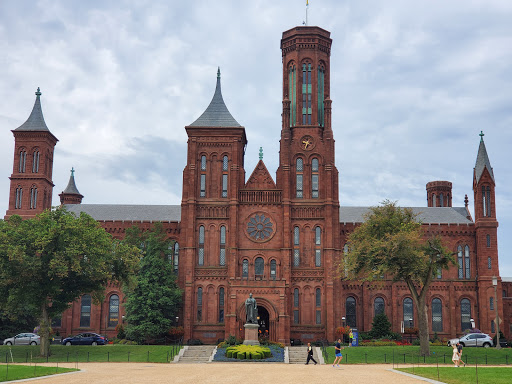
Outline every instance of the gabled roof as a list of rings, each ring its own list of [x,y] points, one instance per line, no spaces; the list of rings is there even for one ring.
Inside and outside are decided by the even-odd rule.
[[[481,138],[475,166],[474,171],[475,173],[476,183],[478,183],[480,179],[485,168],[487,169],[493,181],[495,181],[492,168],[488,157],[485,145],[483,139],[484,134],[481,131]]]
[[[72,167],[71,174],[68,184],[66,188],[62,193],[69,194],[76,194],[81,195],[78,190],[75,183],[74,174],[74,170]]]
[[[150,222],[177,222],[181,221],[181,205],[127,205],[105,204],[67,204],[64,205],[69,212],[73,212],[77,215],[83,212],[89,215],[94,219],[98,221],[118,221],[139,222],[143,221]]]
[[[216,89],[213,97],[208,107],[198,119],[188,126],[193,127],[242,127],[231,115],[224,102],[221,91],[220,74],[220,70],[218,68]]]
[[[424,224],[472,224],[473,222],[467,218],[467,211],[465,207],[409,207],[413,212],[414,214],[418,214],[418,219]],[[364,222],[364,215],[370,212],[370,207],[340,207],[340,223],[360,223]]]
[[[49,130],[45,123],[43,115],[40,101],[40,97],[42,93],[40,91],[39,86],[35,94],[36,98],[33,109],[30,115],[26,121],[19,127],[14,130],[15,131],[49,131]]]
[[[265,165],[262,159],[260,159],[253,172],[249,178],[245,186],[246,189],[259,189],[261,190],[276,189],[276,185],[273,179]]]

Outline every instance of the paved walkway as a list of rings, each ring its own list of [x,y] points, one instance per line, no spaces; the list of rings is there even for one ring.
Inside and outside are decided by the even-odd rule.
[[[294,384],[303,383],[329,383],[333,382],[357,384],[363,384],[376,383],[380,384],[425,383],[425,382],[389,371],[393,365],[350,365],[334,368],[330,365],[292,365],[280,363],[225,363],[191,364],[120,363],[80,363],[79,367],[84,372],[50,377],[31,381],[37,384],[51,383],[56,384],[99,384],[140,383],[147,384],[162,383],[183,384],[187,383],[202,384],[216,383],[227,384],[238,384],[246,382]],[[60,367],[74,367],[74,364],[59,364]]]

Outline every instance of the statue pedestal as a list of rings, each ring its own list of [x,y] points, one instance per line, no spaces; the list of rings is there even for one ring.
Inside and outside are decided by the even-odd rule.
[[[259,346],[260,344],[258,340],[258,331],[259,325],[257,324],[247,323],[244,325],[245,331],[245,336],[243,344],[246,345],[257,345]]]

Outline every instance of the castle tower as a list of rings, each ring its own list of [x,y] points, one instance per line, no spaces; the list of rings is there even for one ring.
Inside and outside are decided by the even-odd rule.
[[[75,181],[74,174],[75,170],[72,167],[70,179],[67,186],[65,190],[60,194],[59,194],[61,205],[70,204],[81,204],[83,197],[79,192],[76,186]]]
[[[492,168],[488,156],[483,138],[484,135],[482,131],[479,136],[481,137],[474,172],[473,184],[475,215],[476,245],[476,264],[477,271],[479,292],[480,296],[479,305],[480,322],[479,327],[484,332],[491,332],[494,325],[492,323],[495,318],[494,301],[494,288],[492,284],[492,276],[498,277],[498,282],[497,291],[500,317],[502,317],[502,298],[501,279],[499,276],[498,253],[497,234],[498,222],[496,216],[495,191],[496,184]]]
[[[448,181],[433,181],[426,184],[427,196],[428,207],[452,207],[452,183]]]
[[[15,139],[15,145],[13,167],[13,172],[10,178],[9,207],[4,218],[16,214],[24,218],[31,218],[47,209],[51,209],[53,186],[52,177],[54,148],[58,140],[49,130],[45,123],[42,111],[40,98],[41,94],[39,87],[36,93],[36,98],[32,112],[26,121],[19,127],[12,131]]]

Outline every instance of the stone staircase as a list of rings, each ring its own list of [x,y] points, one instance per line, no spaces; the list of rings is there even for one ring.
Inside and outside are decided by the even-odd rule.
[[[206,345],[199,346],[185,346],[175,358],[174,362],[179,363],[206,363],[210,362],[213,357],[213,354],[216,350],[216,346]]]
[[[292,346],[288,348],[289,364],[305,364],[307,359],[307,346]],[[321,354],[321,349],[318,347],[313,347],[313,357],[317,362],[319,364],[324,364],[323,357]],[[309,364],[314,364],[311,360]]]

